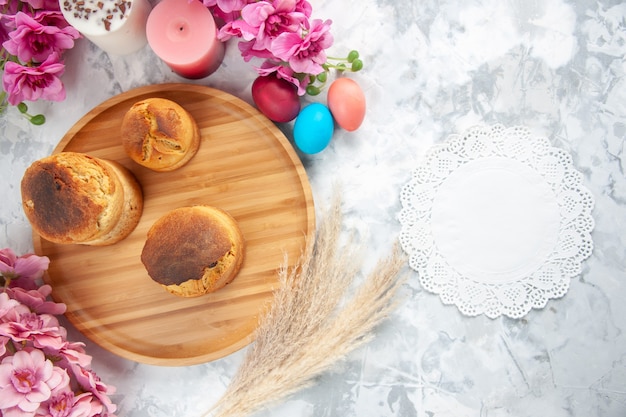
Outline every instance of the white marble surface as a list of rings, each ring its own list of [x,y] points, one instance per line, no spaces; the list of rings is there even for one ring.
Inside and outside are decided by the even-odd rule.
[[[329,148],[319,155],[303,157],[318,207],[326,207],[335,182],[343,184],[346,228],[354,229],[369,242],[364,271],[391,246],[398,233],[399,192],[428,146],[478,123],[524,125],[572,154],[575,166],[584,174],[584,183],[595,196],[594,251],[564,297],[518,320],[463,317],[455,307],[444,306],[438,297],[422,290],[414,274],[403,290],[406,300],[378,331],[375,339],[319,379],[319,384],[261,412],[257,416],[490,416],[572,416],[623,417],[626,413],[626,115],[626,5],[620,0],[423,0],[312,0],[315,17],[333,19],[336,55],[358,48],[366,68],[354,76],[365,89],[369,104],[365,124],[356,132],[337,131]],[[109,97],[140,85],[183,80],[169,71],[147,47],[128,57],[110,57],[84,39],[70,52],[64,81],[69,95],[63,103],[36,103],[31,110],[44,112],[49,119],[44,127],[30,126],[13,108],[0,118],[0,245],[22,253],[32,250],[29,226],[20,209],[19,183],[26,167],[33,161],[50,153],[63,134],[88,110]],[[243,350],[214,362],[188,367],[157,367],[134,363],[107,353],[72,329],[71,338],[87,341],[95,371],[107,382],[118,387],[115,399],[122,417],[198,416],[218,399],[243,357]],[[240,58],[234,44],[229,44],[225,61],[215,75],[192,82],[220,88],[251,102],[250,86],[255,74]],[[288,137],[292,126],[283,126]]]

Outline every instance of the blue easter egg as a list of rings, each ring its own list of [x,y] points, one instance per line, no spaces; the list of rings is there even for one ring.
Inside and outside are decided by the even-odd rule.
[[[319,152],[327,147],[332,137],[334,130],[334,120],[328,107],[320,103],[312,103],[303,108],[300,112],[295,121],[293,134],[296,146],[303,152],[309,154],[314,154]]]

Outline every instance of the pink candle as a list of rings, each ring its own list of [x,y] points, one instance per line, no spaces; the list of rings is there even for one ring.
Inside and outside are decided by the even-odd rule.
[[[222,62],[224,55],[224,44],[217,39],[217,28],[211,12],[198,0],[163,0],[154,7],[147,20],[146,32],[149,45],[153,50],[173,71],[186,78],[193,79],[203,78],[214,72]]]

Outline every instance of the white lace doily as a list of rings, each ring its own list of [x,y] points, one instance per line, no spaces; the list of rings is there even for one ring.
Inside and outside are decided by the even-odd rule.
[[[591,254],[593,247],[591,236],[594,223],[591,213],[594,204],[593,195],[581,184],[582,176],[573,166],[570,154],[551,146],[547,138],[535,137],[524,127],[505,128],[500,125],[489,127],[475,127],[460,135],[452,135],[443,143],[432,147],[401,192],[402,209],[398,215],[402,227],[400,238],[402,247],[409,256],[411,268],[417,271],[421,285],[428,291],[438,294],[444,303],[456,305],[463,314],[472,316],[483,314],[493,319],[503,314],[513,318],[521,318],[533,308],[543,308],[549,299],[562,297],[568,291],[570,279],[581,272],[581,264]]]

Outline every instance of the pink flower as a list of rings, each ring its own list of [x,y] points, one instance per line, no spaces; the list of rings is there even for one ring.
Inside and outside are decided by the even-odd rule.
[[[305,24],[306,18],[304,14],[295,11],[296,4],[296,0],[275,0],[271,2],[262,1],[245,6],[242,10],[242,20],[246,23],[245,32],[242,27],[242,37],[246,40],[255,39],[253,46],[253,50],[270,50],[273,39],[283,32],[298,32],[300,27]]]
[[[60,10],[60,6],[58,1],[56,0],[22,0],[29,4],[35,9],[58,10],[56,11]]]
[[[3,292],[4,293],[0,293],[0,320],[2,320],[8,313],[21,304],[15,300],[10,298],[9,295]]]
[[[20,5],[17,1],[11,0],[0,0],[0,6],[5,6],[3,9],[3,13],[6,15],[13,15],[17,12]]]
[[[76,396],[73,392],[68,390],[55,395],[47,402],[39,407],[35,416],[48,417],[72,417],[95,416],[101,415],[102,409],[102,405],[95,408],[91,402],[92,397],[91,393],[86,392]]]
[[[0,336],[0,357],[4,357],[4,356],[7,352],[6,345],[7,347],[7,343],[11,340],[9,337],[4,336]]]
[[[38,417],[84,417],[97,416],[101,415],[103,408],[102,404],[97,401],[93,401],[93,394],[87,392],[83,392],[78,395],[71,390],[69,375],[67,379],[51,392],[50,398],[45,402],[41,403],[39,408],[35,414]]]
[[[249,36],[248,26],[245,22],[240,19],[233,19],[224,25],[218,32],[218,39],[222,41],[226,41],[233,37],[243,37],[244,39],[249,38],[246,40],[252,40],[255,36]]]
[[[41,10],[37,11],[33,18],[38,22],[45,26],[55,26],[59,28],[68,28],[68,33],[72,35],[75,40],[83,36],[79,32],[69,25],[69,24],[63,16],[62,12],[60,10],[56,11],[51,10]],[[59,3],[55,1],[55,3]]]
[[[73,412],[68,417],[97,416],[100,417],[115,417],[112,411],[109,411],[107,407],[91,392],[85,392],[75,397]]]
[[[256,0],[203,0],[202,2],[211,12],[219,26],[231,22],[240,18],[241,9],[247,4],[256,2]]]
[[[62,303],[57,303],[52,301],[48,301],[47,298],[51,292],[51,287],[48,285],[43,285],[35,290],[27,290],[20,287],[8,288],[7,291],[11,296],[11,298],[18,301],[29,308],[32,311],[39,314],[48,314],[57,315],[64,314],[66,310],[66,305]]]
[[[16,352],[13,356],[9,356],[3,359],[0,365],[0,407],[3,411],[3,415],[7,417],[12,414],[23,415],[33,415],[41,403],[49,399],[53,389],[66,380],[63,375],[64,371],[60,368],[54,367],[51,361],[45,358],[44,354],[38,350],[24,350]]]
[[[62,83],[59,77],[63,74],[65,67],[60,61],[57,54],[52,54],[42,63],[37,67],[26,67],[13,62],[7,62],[5,66],[5,71],[3,77],[3,86],[8,95],[8,102],[12,105],[16,105],[25,100],[34,101],[41,99],[56,101],[61,101],[65,99],[66,94]]]
[[[302,13],[309,19],[312,13],[312,7],[310,3],[306,0],[297,0],[296,6],[295,7],[295,11]]]
[[[309,76],[300,77],[296,77],[293,70],[289,67],[280,63],[276,63],[270,60],[266,60],[261,66],[255,68],[258,74],[262,76],[267,76],[273,73],[276,73],[277,78],[285,79],[293,84],[297,87],[297,95],[303,95],[306,93],[306,88],[309,83]]]
[[[80,342],[68,342],[66,329],[60,325],[56,315],[62,314],[66,308],[64,304],[47,300],[53,290],[48,284],[34,289],[24,288],[24,284],[30,285],[31,281],[20,280],[19,275],[34,277],[40,276],[42,271],[48,267],[49,259],[31,254],[17,257],[11,249],[2,249],[0,253],[0,276],[15,277],[9,284],[15,287],[0,289],[0,386],[0,417],[22,417],[26,416],[43,417],[114,417],[115,406],[108,395],[115,392],[115,388],[104,384],[96,374],[89,369],[92,358],[84,352],[84,344]]]
[[[41,404],[35,416],[50,417],[67,417],[71,416],[75,401],[74,393],[70,390],[65,390],[51,396],[47,402]],[[81,415],[87,415],[85,412]]]
[[[25,63],[30,62],[42,62],[52,54],[56,53],[60,54],[64,50],[74,47],[74,40],[80,36],[76,30],[70,26],[62,28],[54,26],[45,26],[27,14],[19,11],[15,16],[15,29],[9,33],[10,39],[2,44],[11,55],[17,56],[20,61]]]
[[[242,37],[247,40],[252,40],[256,34],[252,34],[253,28],[244,20],[240,19],[242,10],[226,12],[217,5],[214,9],[213,13],[222,17],[226,24],[218,31],[218,38],[224,42],[232,37]],[[241,6],[245,9],[251,5],[245,5]],[[251,3],[253,5],[259,3]]]
[[[53,395],[48,402],[41,404],[34,417],[90,417],[94,416],[101,417],[115,417],[115,415],[107,411],[102,403],[90,392],[83,392],[77,395],[70,390],[66,390]]]
[[[40,278],[43,273],[49,267],[49,258],[44,256],[42,257],[32,254],[26,254],[19,257],[15,254],[13,250],[9,248],[0,250],[0,274],[11,279],[23,278],[36,279]]]
[[[91,365],[92,357],[84,352],[84,344],[80,342],[72,342],[64,341],[63,346],[55,352],[57,357],[59,358],[57,365],[70,369],[73,364],[83,368],[87,368]]]
[[[333,40],[330,30],[331,21],[327,20],[323,22],[318,19],[311,21],[310,28],[307,27],[304,35],[296,33],[284,32],[277,36],[272,43],[271,50],[275,56],[287,62],[295,72],[316,75],[324,71],[322,66],[326,61],[325,49],[332,47]]]
[[[257,50],[253,49],[254,41],[250,41],[246,42],[241,40],[237,45],[245,62],[249,62],[253,57],[268,59],[277,59],[270,50]]]
[[[115,387],[105,385],[95,373],[88,369],[79,366],[72,363],[71,367],[78,383],[82,388],[84,390],[92,393],[105,408],[108,413],[114,413],[116,410],[116,405],[112,403],[108,395],[115,393]]]
[[[8,22],[4,15],[0,15],[0,44],[3,43],[9,39],[9,29],[7,24]],[[3,52],[3,55],[7,53]]]
[[[229,13],[235,11],[240,11],[249,2],[246,0],[217,0],[215,3],[220,10],[225,13]]]
[[[59,326],[58,320],[54,316],[47,314],[39,314],[28,312],[23,312],[20,314],[15,314],[11,321],[0,324],[0,335],[9,336],[14,340],[20,342],[31,342],[34,347],[41,348],[48,348],[57,351],[62,348],[64,344],[63,340],[66,334],[65,329]]]

